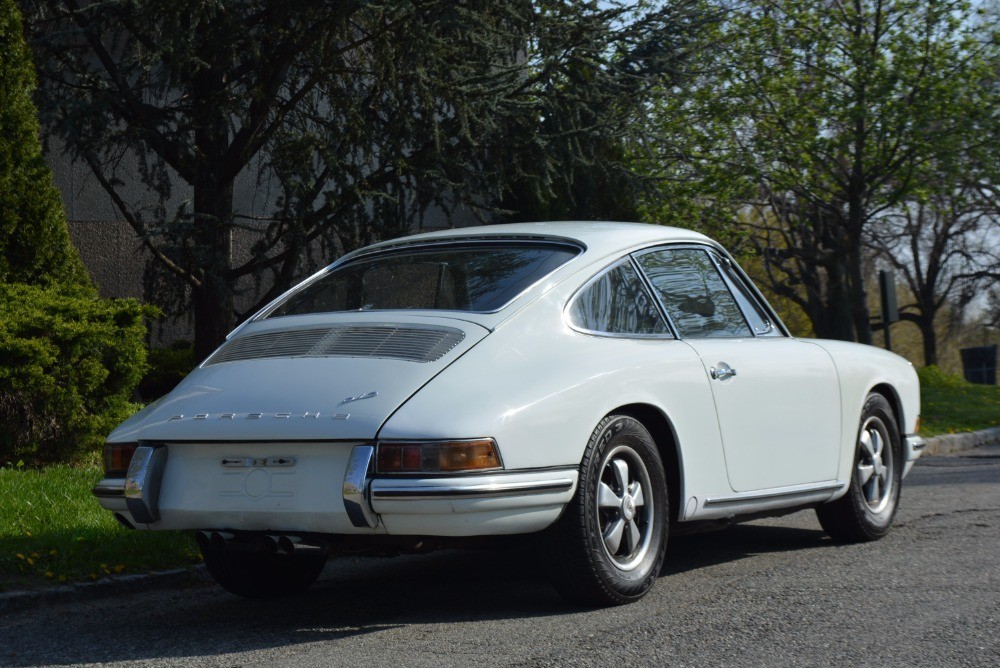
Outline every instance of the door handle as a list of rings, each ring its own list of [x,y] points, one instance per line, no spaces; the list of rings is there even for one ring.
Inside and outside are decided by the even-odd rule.
[[[719,362],[718,367],[711,367],[710,372],[711,378],[717,380],[724,380],[730,377],[735,377],[737,374],[736,370],[732,368],[727,364]]]

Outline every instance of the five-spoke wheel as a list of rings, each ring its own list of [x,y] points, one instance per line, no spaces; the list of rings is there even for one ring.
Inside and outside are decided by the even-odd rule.
[[[612,415],[603,418],[593,433],[584,453],[576,495],[561,518],[546,534],[550,577],[561,594],[572,601],[588,605],[615,605],[637,600],[651,588],[657,577],[665,555],[669,511],[665,471],[656,444],[643,424],[630,415]]]
[[[862,412],[857,440],[854,466],[851,483],[847,493],[837,500],[817,507],[817,515],[821,524],[830,536],[840,542],[870,541],[883,537],[891,527],[898,503],[902,469],[900,464],[902,452],[899,431],[891,405],[880,394],[872,394],[867,399]]]
[[[874,416],[867,418],[861,428],[858,443],[858,454],[856,468],[857,479],[871,512],[878,513],[883,511],[892,498],[894,480],[892,475],[894,466],[892,449],[885,446],[889,440],[887,429],[881,418]]]
[[[647,504],[644,489],[650,489],[649,474],[640,457],[629,446],[618,446],[606,456],[597,486],[597,499],[596,508],[598,523],[607,555],[623,570],[631,570],[641,563],[649,547],[655,513],[654,503]]]

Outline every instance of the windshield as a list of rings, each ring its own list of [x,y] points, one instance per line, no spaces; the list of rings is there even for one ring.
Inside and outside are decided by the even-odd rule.
[[[456,244],[400,249],[363,257],[340,266],[287,298],[268,317],[328,312],[403,309],[455,310],[474,312],[489,312],[499,310],[527,288],[578,254],[581,249],[568,245],[545,242],[497,242]]]

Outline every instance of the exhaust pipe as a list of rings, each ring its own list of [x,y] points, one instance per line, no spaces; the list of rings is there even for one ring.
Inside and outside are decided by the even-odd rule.
[[[287,554],[292,554],[301,546],[301,538],[297,536],[291,536],[283,535],[278,538],[278,548],[283,552]]]
[[[213,547],[221,549],[225,547],[227,542],[232,541],[234,537],[233,533],[213,531],[210,535],[210,540]]]
[[[226,531],[198,530],[195,535],[196,540],[200,548],[206,551],[210,549],[220,550],[222,549],[275,554],[279,553],[291,555],[295,554],[312,553],[328,549],[328,545],[325,541],[310,539],[306,543],[302,536],[289,535],[253,534],[243,534],[239,535]]]
[[[279,549],[279,538],[276,536],[266,534],[261,536],[257,542],[261,551],[270,554],[276,553]]]

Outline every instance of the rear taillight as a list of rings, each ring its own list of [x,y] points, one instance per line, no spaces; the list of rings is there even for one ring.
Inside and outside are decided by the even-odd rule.
[[[125,477],[129,467],[129,465],[137,447],[137,443],[106,443],[103,452],[103,461],[105,477]]]
[[[422,442],[380,442],[377,447],[376,469],[380,473],[428,473],[495,470],[502,467],[496,444],[492,439],[472,439],[474,440]]]

